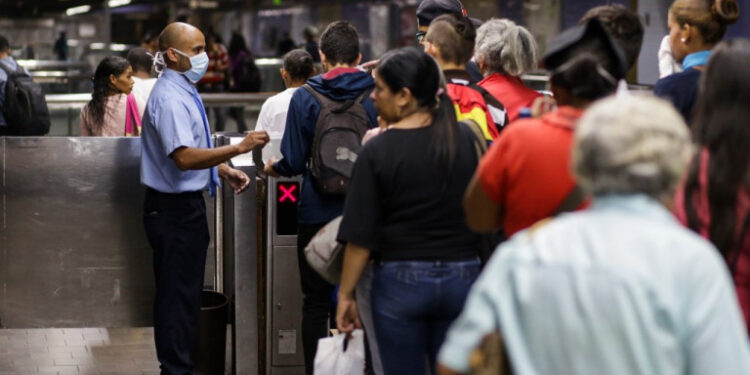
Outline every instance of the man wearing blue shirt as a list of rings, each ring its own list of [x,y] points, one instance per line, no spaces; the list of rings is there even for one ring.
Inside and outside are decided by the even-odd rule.
[[[202,191],[208,188],[213,196],[219,184],[219,176],[239,194],[246,189],[250,181],[246,174],[223,163],[233,157],[265,144],[269,139],[266,132],[250,132],[240,144],[215,148],[211,144],[210,131],[203,104],[194,85],[205,72],[208,64],[204,35],[195,27],[182,23],[172,23],[160,34],[157,61],[163,61],[165,69],[155,85],[146,106],[142,129],[142,146],[141,181],[147,187],[144,202],[144,225],[149,243],[154,251],[154,267],[156,283],[156,294],[154,310],[154,336],[162,375],[180,375],[195,374],[191,356],[196,345],[201,291],[203,284],[206,252],[209,241],[209,234]]]
[[[327,336],[328,317],[332,307],[333,286],[320,277],[307,263],[303,250],[311,239],[323,225],[343,213],[344,195],[321,194],[313,184],[311,171],[308,165],[316,127],[321,108],[320,104],[309,90],[302,89],[294,92],[289,107],[285,129],[281,144],[282,159],[278,161],[270,160],[264,168],[266,174],[289,176],[304,174],[298,212],[298,259],[302,289],[304,296],[302,330],[303,348],[307,374],[312,374],[314,357],[316,352],[318,339]],[[335,101],[342,102],[355,99],[375,86],[370,74],[356,68],[360,61],[358,32],[349,22],[337,21],[330,24],[322,34],[320,44],[320,55],[322,64],[327,73],[313,77],[306,83],[315,91]],[[377,116],[369,96],[363,103],[373,128],[377,125]]]

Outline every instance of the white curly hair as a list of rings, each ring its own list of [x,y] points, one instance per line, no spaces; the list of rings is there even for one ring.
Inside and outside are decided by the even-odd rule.
[[[572,165],[573,172],[582,188],[593,195],[622,194],[645,194],[660,200],[671,197],[690,160],[693,150],[688,127],[672,105],[661,99],[645,95],[626,95],[603,99],[590,107],[578,123],[573,142]]]
[[[478,28],[475,44],[475,54],[478,61],[482,61],[487,67],[485,75],[500,73],[518,77],[526,72],[535,69],[537,65],[537,44],[531,33],[525,28],[516,24],[512,21],[507,19],[497,19],[493,18]]]

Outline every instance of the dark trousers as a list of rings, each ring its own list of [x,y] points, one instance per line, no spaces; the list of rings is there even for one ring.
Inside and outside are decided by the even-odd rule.
[[[317,274],[309,265],[304,255],[304,249],[313,237],[324,224],[316,225],[308,225],[298,224],[298,260],[303,298],[302,325],[302,336],[306,375],[313,375],[314,359],[317,348],[318,339],[328,336],[328,321],[333,302],[332,298],[334,287]]]
[[[435,364],[438,351],[452,322],[460,314],[469,291],[480,271],[480,261],[476,259],[464,261],[391,261],[378,263],[374,270],[371,293],[372,312],[381,361],[386,375],[415,374],[435,373]]]
[[[204,200],[201,192],[196,192],[177,194],[166,194],[147,188],[144,201],[144,225],[148,241],[153,250],[153,257],[156,287],[156,296],[154,304],[154,332],[157,355],[160,362],[162,375],[194,375],[194,366],[191,357],[197,343],[198,322],[200,310],[200,296],[203,285],[207,246],[209,242],[209,235]]]

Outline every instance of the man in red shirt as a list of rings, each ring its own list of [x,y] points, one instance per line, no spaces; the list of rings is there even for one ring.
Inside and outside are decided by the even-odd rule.
[[[576,198],[578,189],[569,171],[570,151],[575,124],[590,103],[615,91],[618,80],[625,76],[626,68],[624,54],[597,20],[568,30],[553,40],[544,58],[545,66],[552,72],[551,89],[560,107],[540,118],[518,120],[503,131],[482,160],[467,190],[464,203],[468,225],[474,230],[480,232],[491,232],[502,227],[508,237],[540,220],[565,210],[571,210],[584,205],[583,198]]]

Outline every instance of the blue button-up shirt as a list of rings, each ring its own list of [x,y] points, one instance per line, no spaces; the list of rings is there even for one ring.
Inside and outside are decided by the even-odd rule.
[[[516,375],[621,374],[707,374],[740,375],[750,374],[750,348],[734,290],[725,263],[711,244],[684,228],[658,203],[644,196],[597,198],[593,207],[586,212],[567,214],[544,225],[521,232],[499,248],[472,289],[462,313],[450,329],[439,356],[440,363],[457,371],[466,372],[471,351],[477,347],[483,337],[499,327]]]
[[[205,190],[210,182],[210,169],[181,171],[171,157],[174,151],[181,147],[206,148],[208,143],[201,112],[193,96],[195,88],[183,74],[167,68],[155,84],[147,103],[142,124],[142,142],[141,183],[160,192],[176,193]]]
[[[3,114],[5,110],[5,100],[6,84],[8,79],[8,75],[4,70],[0,69],[0,127],[8,126]],[[0,60],[3,65],[13,71],[15,71],[18,66],[16,62],[13,58],[9,56]]]

